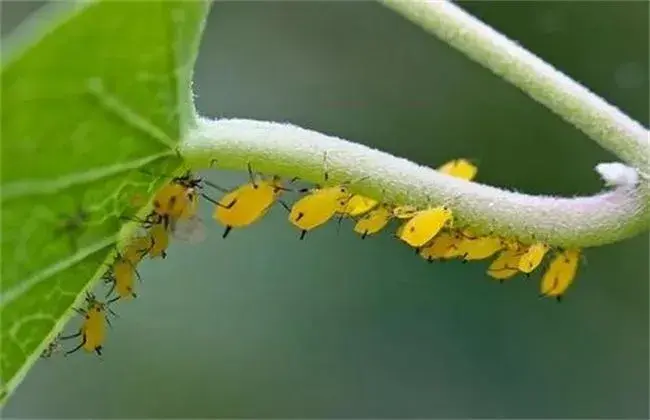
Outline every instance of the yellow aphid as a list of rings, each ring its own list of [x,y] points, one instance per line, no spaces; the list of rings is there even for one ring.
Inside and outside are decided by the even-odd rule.
[[[503,239],[504,248],[511,250],[522,250],[524,247],[521,243],[514,239],[510,238]]]
[[[448,233],[453,239],[453,243],[451,247],[449,247],[442,257],[446,259],[461,257],[465,254],[464,246],[465,242],[471,238],[464,235],[463,231],[452,231]]]
[[[357,217],[362,215],[370,211],[380,203],[378,201],[371,198],[356,194],[355,193],[339,210],[339,212],[345,215],[352,217]]]
[[[418,212],[417,207],[410,205],[403,206],[398,206],[394,207],[392,211],[392,215],[396,218],[401,219],[409,219],[415,216]]]
[[[100,355],[105,338],[105,324],[109,322],[106,313],[108,311],[112,313],[106,304],[101,302],[97,301],[93,295],[87,293],[86,301],[88,306],[84,309],[75,309],[78,313],[82,314],[84,318],[83,323],[80,329],[77,333],[67,336],[60,337],[61,340],[73,338],[81,336],[82,340],[78,346],[66,352],[66,356],[82,348],[89,352],[94,352]]]
[[[524,253],[519,261],[518,266],[519,270],[525,273],[530,273],[536,268],[540,265],[544,257],[550,248],[549,246],[543,243],[538,242],[530,246]]]
[[[201,178],[195,176],[188,170],[184,175],[173,178],[171,182],[160,189],[156,194],[153,201],[154,213],[163,218],[164,223],[168,225],[171,221],[181,219],[187,219],[195,216],[198,209],[198,198],[199,194],[211,201],[213,201],[204,194],[198,192],[204,182],[209,183]],[[213,184],[209,184],[217,188],[221,188]]]
[[[442,228],[451,223],[452,219],[452,210],[445,205],[417,212],[411,219],[406,222],[398,237],[411,246],[417,248],[424,246],[439,233]]]
[[[137,265],[149,251],[152,246],[152,240],[150,236],[139,236],[132,239],[123,251],[123,257],[134,265]]]
[[[189,212],[190,211],[186,208],[193,205],[195,194],[183,185],[172,182],[162,187],[156,194],[153,201],[154,212],[158,215],[167,219],[176,219]]]
[[[233,227],[238,228],[247,226],[262,218],[279,197],[284,189],[278,177],[274,177],[268,180],[252,181],[243,185],[225,195],[219,201],[219,205],[214,209],[213,218],[225,226],[225,230],[222,236],[225,238]]]
[[[500,280],[508,279],[514,276],[519,272],[518,267],[518,262],[522,254],[521,251],[513,249],[504,249],[490,265],[488,268],[487,273],[490,277]]]
[[[156,223],[148,230],[151,240],[151,245],[148,253],[151,258],[158,258],[156,257],[166,258],[166,251],[169,245],[169,232],[166,226],[162,223]]]
[[[571,249],[558,253],[550,263],[541,280],[541,294],[544,296],[554,296],[559,300],[573,281],[575,277],[580,257],[580,249]]]
[[[355,232],[361,234],[362,239],[371,234],[374,234],[382,230],[389,222],[392,216],[391,210],[383,205],[378,207],[366,214],[355,224],[354,229]]]
[[[137,297],[136,293],[134,291],[134,281],[136,276],[140,277],[135,267],[129,260],[121,256],[118,256],[115,261],[112,267],[109,275],[105,277],[106,281],[111,283],[111,287],[106,296],[110,296],[114,290],[118,296],[108,301],[109,304],[120,299],[127,299]]]
[[[456,236],[450,232],[444,232],[440,233],[430,242],[419,250],[419,255],[431,262],[437,259],[447,258],[447,254],[449,250],[454,248],[457,241],[458,240]]]
[[[304,239],[305,234],[309,231],[329,221],[337,212],[351,197],[347,188],[343,186],[334,186],[314,190],[309,194],[301,198],[292,206],[289,216],[289,220],[292,224],[301,229],[301,234],[300,239]]]
[[[485,236],[484,237],[470,238],[464,238],[459,247],[463,253],[461,255],[464,261],[480,260],[485,259],[490,257],[502,249],[503,249],[504,245],[501,239],[497,237]]]
[[[455,159],[457,160],[452,160],[444,164],[437,169],[438,171],[446,174],[451,176],[467,180],[472,180],[476,175],[477,171],[477,167],[470,162],[466,159]]]

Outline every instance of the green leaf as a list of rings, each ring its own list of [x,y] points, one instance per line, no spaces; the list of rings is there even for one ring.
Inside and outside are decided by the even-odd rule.
[[[135,194],[149,198],[165,179],[159,176],[176,170],[181,166],[174,147],[194,122],[195,116],[190,83],[201,34],[210,5],[207,1],[181,1],[128,2],[100,1],[78,3],[62,2],[46,7],[3,42],[1,130],[1,206],[2,214],[0,312],[0,399],[4,402],[51,339],[63,328],[80,296],[103,274],[118,238],[126,235],[121,215],[137,213],[131,202]],[[87,219],[79,218],[82,212],[88,213]]]

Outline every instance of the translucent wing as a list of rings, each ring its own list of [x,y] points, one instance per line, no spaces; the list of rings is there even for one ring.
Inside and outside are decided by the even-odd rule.
[[[195,244],[203,242],[206,238],[206,229],[202,219],[197,215],[196,215],[187,219],[178,220],[172,224],[171,230],[173,238],[185,243]]]

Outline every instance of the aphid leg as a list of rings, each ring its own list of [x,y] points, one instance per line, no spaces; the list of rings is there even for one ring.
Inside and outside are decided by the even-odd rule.
[[[105,298],[108,298],[113,292],[115,288],[115,281],[112,281],[111,284],[111,286],[108,292],[105,296]]]
[[[60,340],[64,340],[78,337],[82,335],[82,333],[80,329],[78,332],[70,335],[64,336],[60,336],[59,338]]]
[[[329,178],[329,176],[326,165],[327,165],[327,152],[326,150],[323,154],[323,160],[324,178],[325,182],[327,182]]]
[[[99,356],[103,355],[102,354],[101,349],[102,351],[102,346],[98,346],[94,349],[96,353]]]
[[[75,352],[82,348],[85,345],[86,341],[86,336],[84,335],[80,344],[71,350],[67,351],[66,351],[64,355],[66,356]]]
[[[292,184],[298,180],[300,179],[300,178],[296,176],[297,177],[294,177],[290,180],[289,181],[290,184]]]
[[[368,234],[368,233],[367,229],[366,232],[365,230],[361,236],[361,238],[362,240],[366,238]]]
[[[343,214],[340,214],[337,221],[337,234],[339,234],[342,223],[343,218],[344,218]]]
[[[107,304],[111,304],[119,300],[120,298],[120,296],[115,296],[117,297],[113,298],[108,301],[107,300]],[[110,323],[107,317],[107,322],[110,326]]]
[[[559,295],[557,297],[556,295],[556,300],[559,304],[560,303],[563,301],[563,295]]]
[[[232,229],[232,226],[226,226],[224,231],[222,235],[222,238],[226,238]]]
[[[307,232],[307,230],[302,230],[300,235],[299,239],[302,240],[304,239]]]
[[[247,168],[250,181],[253,186],[254,190],[255,189],[259,188],[255,181],[255,177],[253,172],[252,169],[250,162],[247,163]]]

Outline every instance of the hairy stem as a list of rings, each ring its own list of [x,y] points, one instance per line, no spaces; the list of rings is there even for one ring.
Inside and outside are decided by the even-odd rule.
[[[207,168],[244,170],[249,162],[256,171],[290,178],[295,176],[314,183],[323,183],[325,168],[332,183],[350,182],[352,191],[395,204],[411,204],[423,207],[445,203],[452,207],[457,225],[470,227],[478,233],[489,233],[518,238],[525,243],[540,239],[551,245],[569,247],[589,247],[615,242],[647,229],[650,219],[649,193],[647,187],[622,187],[593,196],[570,198],[525,195],[451,177],[404,159],[355,143],[288,124],[241,119],[214,120],[199,118],[197,125],[181,145],[179,150],[189,166],[195,169]]]
[[[579,129],[603,147],[611,151],[623,161],[645,174],[650,174],[650,137],[647,129],[604,100],[525,49],[472,16],[459,7],[446,0],[419,1],[415,0],[381,0],[384,4],[412,21],[517,87]]]

